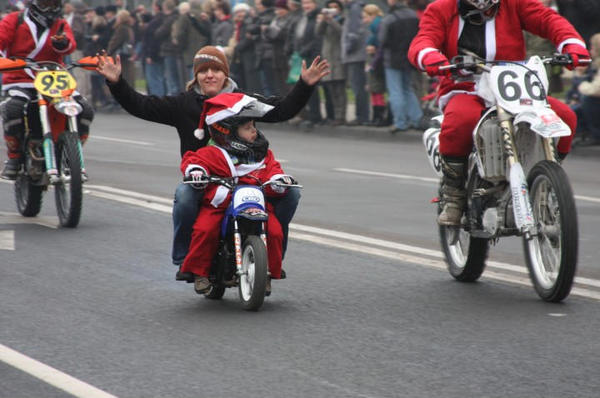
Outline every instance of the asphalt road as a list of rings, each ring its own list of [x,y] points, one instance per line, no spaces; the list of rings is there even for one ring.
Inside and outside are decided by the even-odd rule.
[[[178,140],[174,129],[119,115],[98,115],[85,154],[89,175],[81,223],[77,229],[58,229],[52,192],[47,192],[40,217],[26,220],[16,215],[11,184],[0,183],[0,259],[0,398],[55,397],[385,397],[597,397],[599,389],[600,276],[596,260],[600,255],[600,190],[597,160],[591,151],[577,151],[564,163],[577,196],[580,231],[580,258],[577,289],[562,305],[542,303],[527,280],[520,240],[511,237],[491,248],[490,266],[477,284],[460,284],[449,277],[439,253],[433,206],[428,202],[437,190],[417,132],[395,137],[380,131],[320,128],[308,133],[283,126],[264,129],[282,166],[305,185],[284,267],[290,278],[273,283],[273,293],[259,313],[242,312],[235,291],[230,289],[222,301],[208,301],[194,293],[191,285],[174,281],[175,267],[170,265],[171,222],[170,201],[179,177]]]

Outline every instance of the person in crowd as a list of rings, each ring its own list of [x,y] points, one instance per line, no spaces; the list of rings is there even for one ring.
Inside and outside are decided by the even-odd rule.
[[[252,97],[239,93],[222,93],[205,101],[204,111],[209,132],[214,144],[201,148],[194,152],[189,151],[184,154],[181,164],[181,170],[185,178],[197,181],[206,176],[235,177],[239,179],[239,183],[250,185],[261,185],[270,181],[291,182],[291,178],[285,175],[280,165],[269,148],[269,143],[261,131],[256,128],[254,118],[243,116],[244,110],[251,108],[254,115],[263,114],[272,107]],[[194,288],[197,293],[203,294],[210,288],[209,273],[213,259],[218,249],[220,227],[232,197],[230,192],[224,197],[220,195],[222,188],[213,184],[197,187],[205,190],[204,197],[194,224],[190,248],[181,268],[181,272],[194,279]],[[268,262],[269,273],[265,293],[268,297],[271,293],[271,279],[281,279],[282,269],[282,248],[283,234],[281,226],[274,213],[273,205],[267,201],[266,210],[269,215],[266,225]],[[264,190],[265,196],[276,200],[284,195],[286,188],[269,185]]]
[[[574,27],[583,38],[586,43],[589,43],[590,37],[594,34],[600,32],[600,26],[598,22],[600,19],[600,1],[596,0],[555,0],[559,13],[565,17]]]
[[[178,48],[173,44],[171,34],[173,26],[178,17],[175,0],[165,0],[162,4],[162,10],[164,17],[161,24],[154,33],[153,40],[159,43],[159,56],[162,58],[163,62],[166,90],[166,95],[173,95],[181,91],[181,84],[178,61],[179,55]]]
[[[123,78],[130,82],[135,83],[135,78],[134,65],[131,59],[134,53],[134,33],[130,18],[130,12],[124,9],[117,12],[113,33],[106,49],[108,55],[113,56],[120,55]]]
[[[331,124],[337,126],[345,124],[346,109],[347,103],[345,70],[341,58],[341,40],[342,26],[344,22],[343,11],[343,4],[338,0],[333,0],[326,3],[326,8],[322,9],[317,18],[316,34],[322,38],[322,47],[321,54],[330,62],[332,73],[322,79],[323,89],[326,91],[333,104],[333,116]]]
[[[203,47],[211,42],[211,24],[207,16],[202,9],[202,0],[189,0],[189,12],[180,15],[173,25],[172,38],[174,46],[178,48],[181,53],[185,79],[186,81],[193,76],[193,58],[198,47]]]
[[[406,5],[406,0],[387,0],[390,7],[389,13],[383,19],[379,34],[379,41],[383,50],[383,61],[385,72],[386,87],[389,94],[390,107],[393,115],[394,123],[391,132],[395,133],[404,131],[410,128],[419,128],[421,119],[423,115],[419,101],[414,91],[411,81],[414,77],[415,71],[409,61],[407,54],[409,46],[418,31],[419,21],[415,12]]]
[[[81,0],[75,0],[71,3],[65,3],[63,7],[64,18],[68,22],[72,29],[77,46],[76,50],[70,55],[71,61],[76,61],[80,59],[84,56],[84,52],[87,42],[86,37],[88,33],[88,25],[86,24],[84,15],[87,7]],[[85,98],[91,99],[91,86],[90,73],[80,68],[74,68],[71,72],[77,83],[77,91]],[[64,62],[68,62],[66,58]]]
[[[231,9],[228,0],[220,0],[215,2],[213,11],[215,20],[212,27],[212,45],[223,47],[223,48],[227,46],[233,34],[233,24],[231,16]]]
[[[104,17],[106,21],[106,28],[103,34],[100,38],[100,43],[102,48],[106,48],[114,30],[114,28],[116,21],[116,14],[118,10],[115,4],[108,4],[104,9]]]
[[[267,40],[273,45],[273,76],[275,91],[277,95],[283,95],[288,92],[287,78],[289,71],[289,55],[286,51],[286,41],[289,36],[292,21],[290,14],[287,0],[276,0],[275,5],[275,12],[276,16],[271,23],[265,30],[264,35]],[[330,60],[326,55],[324,58]]]
[[[314,58],[321,52],[321,40],[316,34],[316,17],[321,12],[314,0],[302,0],[301,4],[303,12],[303,16],[298,22],[295,27],[293,49],[297,52],[304,62]],[[322,119],[320,108],[320,99],[317,89],[312,94],[308,102],[308,120],[301,122],[302,128],[311,129],[317,123],[321,123]]]
[[[386,125],[386,104],[385,100],[386,82],[382,56],[382,52],[378,37],[383,16],[383,12],[376,4],[368,4],[363,7],[362,14],[362,22],[366,25],[369,32],[366,49],[367,57],[367,90],[370,95],[370,100],[372,108],[372,116],[371,125],[380,127]]]
[[[10,13],[0,21],[0,57],[31,58],[35,61],[52,61],[62,64],[64,55],[72,53],[76,47],[75,39],[68,23],[62,17],[62,0],[31,0],[25,10]],[[3,95],[7,98],[1,104],[0,110],[8,158],[1,173],[3,179],[15,180],[23,158],[22,145],[25,128],[24,110],[28,115],[28,127],[35,131],[41,131],[42,127],[38,111],[37,92],[33,87],[33,75],[27,70],[6,71],[2,75],[2,85]],[[82,107],[82,111],[77,117],[77,125],[80,139],[82,143],[88,138],[89,126],[94,116],[92,108],[81,95],[74,95],[73,99]],[[37,43],[37,34],[46,39]]]
[[[141,55],[142,59],[145,64],[146,78],[147,88],[148,94],[153,95],[161,96],[165,95],[166,91],[163,57],[160,54],[160,48],[161,42],[155,39],[156,32],[163,23],[165,17],[162,11],[162,0],[154,0],[152,4],[153,17],[146,27],[142,41],[142,48]]]
[[[102,40],[107,29],[107,23],[104,17],[105,12],[104,7],[100,6],[86,13],[86,23],[88,26],[88,38],[87,45],[84,49],[84,55],[89,56],[93,56],[104,48]],[[104,79],[100,76],[96,74],[90,74],[91,94],[91,101],[95,109],[106,109],[109,105],[109,99],[105,88]]]
[[[260,31],[255,28],[255,19],[252,15],[252,10],[246,3],[239,3],[234,8],[234,20],[235,24],[234,33],[235,46],[233,52],[233,61],[236,78],[240,80],[240,87],[251,93],[260,91],[260,81],[257,77],[256,60],[256,48],[255,43]]]
[[[444,114],[439,138],[442,170],[442,210],[437,220],[440,225],[460,225],[466,199],[465,180],[468,154],[472,151],[472,132],[485,108],[483,99],[473,94],[474,82],[455,82],[441,66],[450,64],[448,60],[457,55],[462,48],[488,60],[522,61],[526,54],[522,29],[552,40],[558,51],[569,55],[572,59],[572,68],[589,63],[590,56],[582,38],[568,21],[552,10],[546,7],[538,0],[438,0],[427,7],[421,19],[419,32],[410,45],[408,56],[411,63],[431,75],[443,75],[439,91],[439,105]],[[567,105],[552,97],[548,97],[548,102],[557,115],[575,132],[576,116]],[[558,157],[563,160],[571,148],[572,135],[560,139],[557,146]]]
[[[214,46],[205,46],[198,51],[194,58],[194,79],[187,84],[186,91],[175,96],[160,97],[143,95],[137,92],[122,78],[119,56],[115,64],[107,63],[102,57],[98,67],[98,72],[105,77],[112,94],[128,113],[143,119],[175,127],[180,139],[180,151],[181,155],[188,151],[194,151],[207,145],[210,137],[204,129],[200,128],[202,109],[205,100],[223,92],[242,92],[229,77],[229,64],[224,53]],[[328,62],[317,57],[308,68],[303,64],[301,78],[286,97],[271,97],[267,99],[254,94],[260,100],[274,106],[272,110],[259,120],[267,122],[280,122],[290,119],[301,110],[314,90],[314,86],[330,71]],[[193,222],[198,212],[198,205],[202,193],[184,184],[180,184],[176,190],[173,210],[174,238],[172,256],[173,264],[180,266],[188,252]],[[287,229],[297,207],[300,196],[298,190],[292,189],[283,197],[274,202],[275,213],[283,229],[284,234],[283,249],[284,253],[287,243]]]
[[[591,71],[593,71],[590,79],[582,82],[577,86],[577,90],[580,95],[578,103],[573,108],[576,113],[578,118],[577,133],[581,138],[577,144],[583,146],[600,145],[600,33],[596,33],[590,39],[590,50],[593,61]]]
[[[275,95],[274,64],[273,44],[266,38],[266,31],[269,26],[276,16],[275,11],[275,0],[255,0],[255,5],[257,16],[255,22],[256,36],[255,47],[256,51],[255,55],[256,57],[255,65],[260,81],[261,91],[265,96]]]
[[[347,78],[355,99],[355,119],[349,124],[366,125],[369,121],[369,99],[366,89],[366,74],[365,70],[366,58],[366,42],[368,35],[367,29],[362,22],[362,11],[363,3],[359,0],[345,0],[346,13],[342,33],[342,63],[345,65]]]

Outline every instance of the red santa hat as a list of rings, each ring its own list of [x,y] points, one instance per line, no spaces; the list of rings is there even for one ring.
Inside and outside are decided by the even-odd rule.
[[[215,96],[204,101],[203,109],[199,124],[199,129],[202,129],[205,123],[209,126],[220,121],[233,116],[256,118],[261,117],[274,108],[274,106],[264,103],[255,98],[242,93],[223,93]]]

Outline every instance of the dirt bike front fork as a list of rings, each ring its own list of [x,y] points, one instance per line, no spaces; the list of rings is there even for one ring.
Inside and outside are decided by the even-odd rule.
[[[497,113],[502,134],[503,143],[509,169],[509,179],[513,204],[513,209],[516,225],[527,240],[531,239],[532,235],[535,235],[535,225],[530,201],[527,181],[522,167],[519,161],[517,150],[514,142],[512,116],[500,107],[497,107]]]

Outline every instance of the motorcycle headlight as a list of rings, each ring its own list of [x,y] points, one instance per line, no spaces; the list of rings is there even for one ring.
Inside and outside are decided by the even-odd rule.
[[[71,100],[69,101],[63,101],[55,105],[55,108],[60,112],[68,116],[75,116],[82,112],[82,106],[76,102]]]

